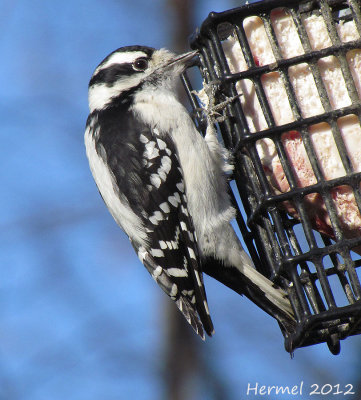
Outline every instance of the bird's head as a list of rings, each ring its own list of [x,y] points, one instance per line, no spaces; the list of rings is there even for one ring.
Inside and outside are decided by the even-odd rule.
[[[153,48],[142,46],[128,46],[116,50],[106,57],[99,65],[94,72],[89,84],[89,102],[90,112],[103,109],[109,106],[115,101],[120,100],[126,96],[132,94],[141,89],[173,89],[176,82],[176,78],[181,74],[186,67],[189,61],[196,55],[196,51],[184,53],[180,55],[176,55],[165,49],[157,50]]]

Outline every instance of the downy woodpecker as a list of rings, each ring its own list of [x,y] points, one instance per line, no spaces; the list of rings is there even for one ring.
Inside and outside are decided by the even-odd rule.
[[[176,82],[190,60],[196,56],[196,52],[189,52],[178,56],[164,49],[158,50],[142,46],[130,46],[118,49],[105,58],[96,69],[89,83],[89,99],[90,113],[86,125],[85,138],[86,152],[94,179],[105,203],[116,222],[127,234],[139,258],[156,282],[175,303],[196,332],[204,339],[204,329],[209,336],[214,330],[208,307],[202,273],[206,272],[237,291],[245,294],[288,328],[293,322],[293,312],[285,292],[255,270],[250,259],[242,247],[230,223],[235,213],[230,201],[225,171],[229,168],[223,156],[224,150],[217,140],[214,130],[209,130],[204,138],[200,135],[187,111],[176,97]]]

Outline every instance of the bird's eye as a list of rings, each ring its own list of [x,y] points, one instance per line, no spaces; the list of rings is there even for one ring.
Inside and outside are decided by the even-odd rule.
[[[147,69],[148,65],[148,60],[145,58],[137,58],[132,65],[133,69],[136,71],[143,71]]]

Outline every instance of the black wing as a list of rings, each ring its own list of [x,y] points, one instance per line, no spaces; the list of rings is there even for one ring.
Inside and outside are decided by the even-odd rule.
[[[162,288],[176,303],[181,312],[199,335],[204,338],[202,325],[209,336],[213,333],[213,325],[209,314],[197,245],[195,240],[193,223],[188,211],[182,171],[176,150],[169,135],[164,137],[156,128],[152,129],[140,125],[130,111],[124,119],[124,113],[113,111],[112,115],[106,115],[103,120],[107,125],[107,136],[99,135],[98,142],[106,152],[107,162],[122,193],[127,199],[131,208],[142,220],[149,233],[149,242],[146,247],[131,241],[141,260],[153,277]]]

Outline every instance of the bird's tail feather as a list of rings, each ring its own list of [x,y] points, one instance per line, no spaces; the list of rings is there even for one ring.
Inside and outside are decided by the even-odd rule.
[[[294,318],[294,315],[292,307],[286,293],[282,288],[278,287],[274,284],[268,279],[261,274],[254,268],[244,264],[243,268],[242,273],[248,281],[252,283],[251,287],[252,286],[256,286],[260,291],[264,293],[264,296],[278,308],[291,318]]]
[[[217,280],[239,294],[244,295],[254,303],[278,321],[284,330],[288,333],[294,332],[296,323],[291,305],[284,290],[275,285],[253,268],[248,265],[242,269],[242,273],[238,268],[225,266],[221,261],[209,257],[205,259],[203,267],[203,272]]]

